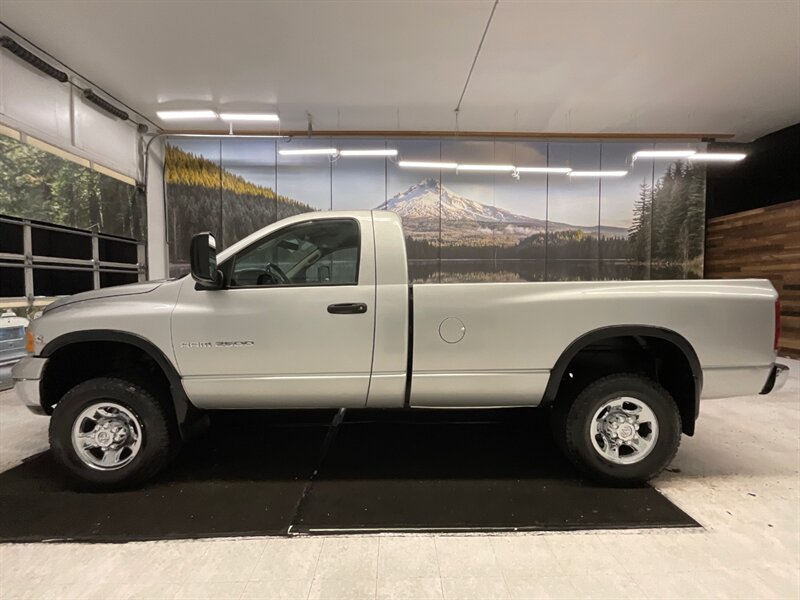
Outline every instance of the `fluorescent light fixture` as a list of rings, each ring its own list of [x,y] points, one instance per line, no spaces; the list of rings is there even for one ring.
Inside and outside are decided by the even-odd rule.
[[[156,113],[159,119],[166,120],[214,119],[218,117],[217,113],[211,110],[166,110],[164,111],[157,111]]]
[[[280,120],[278,115],[274,113],[220,113],[219,116],[223,121],[265,121],[276,122]]]
[[[747,156],[743,153],[697,153],[688,158],[693,161],[720,162],[736,162],[742,160]]]
[[[515,166],[511,165],[479,164],[458,164],[457,170],[462,171],[472,171],[495,172],[511,172],[515,170]]]
[[[374,157],[397,156],[399,150],[395,149],[367,149],[363,150],[357,149],[352,149],[348,150],[346,149],[339,151],[340,156]]]
[[[688,150],[647,150],[637,151],[633,156],[634,159],[643,158],[662,158],[666,159],[671,158],[687,158],[696,154],[696,150],[686,149]]]
[[[306,149],[283,149],[279,151],[279,154],[284,156],[295,155],[336,155],[338,151],[336,148],[308,148]]]
[[[558,173],[563,174],[570,173],[573,169],[566,167],[517,167],[516,171],[520,173]]]
[[[410,161],[398,161],[398,166],[406,168],[421,168],[444,169],[454,169],[458,168],[458,163],[440,162]]]
[[[628,171],[572,171],[569,173],[570,177],[622,177],[627,175]]]

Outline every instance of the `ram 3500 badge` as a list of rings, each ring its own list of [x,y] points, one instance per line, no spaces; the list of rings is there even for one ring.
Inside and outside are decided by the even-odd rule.
[[[566,282],[409,285],[403,232],[398,215],[381,211],[306,213],[270,225],[218,254],[211,234],[195,235],[191,249],[192,277],[103,289],[64,298],[49,306],[28,332],[31,355],[14,367],[17,395],[34,411],[51,415],[50,440],[55,456],[76,479],[109,488],[141,482],[161,469],[208,409],[231,409],[379,407],[384,408],[538,406],[550,411],[557,441],[576,466],[598,480],[620,484],[640,483],[660,472],[674,457],[682,434],[692,435],[702,399],[769,392],[785,382],[787,368],[775,362],[779,325],[777,293],[767,280]]]
[[[203,342],[181,342],[180,347],[184,349],[193,348],[230,348],[254,346],[256,342],[250,341],[225,341],[209,342],[205,341]]]

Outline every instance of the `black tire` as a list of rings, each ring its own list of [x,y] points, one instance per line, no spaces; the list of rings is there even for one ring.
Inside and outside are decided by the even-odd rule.
[[[644,376],[635,374],[615,374],[598,380],[586,387],[571,404],[563,405],[558,418],[554,419],[554,434],[569,459],[590,478],[601,483],[620,486],[644,484],[668,466],[678,451],[682,431],[679,409],[670,394],[659,384]],[[658,422],[658,434],[651,451],[638,462],[627,464],[615,463],[603,456],[593,445],[591,434],[592,420],[595,414],[605,402],[616,397],[630,397],[644,402],[653,412]]]
[[[57,404],[51,418],[49,430],[50,445],[55,456],[76,482],[95,489],[112,490],[134,486],[152,477],[166,465],[175,447],[171,439],[169,423],[164,408],[150,391],[135,382],[113,377],[103,377],[85,381],[68,391]],[[141,431],[141,445],[131,461],[115,470],[100,470],[90,466],[80,458],[72,442],[72,429],[76,420],[85,409],[103,400],[112,402],[124,407],[134,416]]]
[[[569,403],[563,402],[557,402],[549,408],[549,422],[554,442],[557,447],[563,454],[567,455],[567,449],[565,443],[565,434],[566,420],[569,408]]]

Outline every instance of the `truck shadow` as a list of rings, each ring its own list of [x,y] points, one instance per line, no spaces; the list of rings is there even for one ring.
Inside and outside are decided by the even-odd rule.
[[[212,477],[230,479],[290,479],[307,478],[315,468],[319,470],[318,479],[389,479],[404,478],[427,479],[464,479],[550,477],[573,479],[579,476],[555,446],[543,411],[520,409],[469,411],[453,410],[350,410],[346,411],[341,423],[333,429],[331,424],[336,414],[332,411],[219,411],[212,414],[209,431],[189,446],[174,466],[161,479]]]

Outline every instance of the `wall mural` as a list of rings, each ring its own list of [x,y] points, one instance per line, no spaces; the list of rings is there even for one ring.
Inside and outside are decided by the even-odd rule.
[[[171,138],[167,145],[166,166],[170,271],[173,276],[187,272],[189,240],[196,231],[212,230],[223,248],[277,219],[304,212],[322,210],[389,209],[401,215],[406,233],[411,278],[418,282],[514,281],[701,278],[702,274],[705,219],[705,167],[685,161],[631,158],[636,151],[680,147],[675,144],[593,143],[563,143],[469,140],[367,140],[319,138],[284,140],[225,138]],[[618,178],[574,177],[560,173],[498,173],[399,167],[400,160],[570,168],[574,170],[626,170],[628,175]],[[315,149],[398,149],[398,158],[281,154],[281,150]],[[700,150],[704,145],[682,146]]]
[[[133,186],[10,137],[0,135],[0,214],[85,229],[96,228],[98,232],[144,240],[146,236],[146,205],[144,195],[137,193]]]

